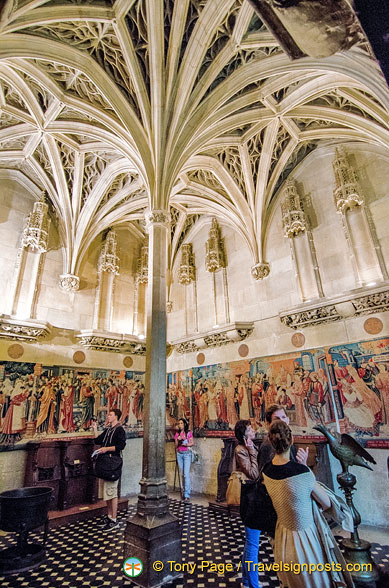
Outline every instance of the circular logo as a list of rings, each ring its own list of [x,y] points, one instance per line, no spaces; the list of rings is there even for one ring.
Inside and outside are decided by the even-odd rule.
[[[143,568],[143,564],[141,560],[137,558],[133,557],[132,557],[125,559],[123,566],[123,571],[126,576],[131,578],[139,576],[142,572]]]

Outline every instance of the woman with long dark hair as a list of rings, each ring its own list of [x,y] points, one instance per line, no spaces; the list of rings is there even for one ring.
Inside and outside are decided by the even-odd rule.
[[[191,492],[190,469],[192,458],[189,448],[193,446],[193,435],[189,428],[189,424],[187,420],[183,418],[178,420],[177,429],[175,436],[175,441],[177,461],[180,471],[183,476],[183,485],[184,489],[183,493],[184,501],[189,501]]]

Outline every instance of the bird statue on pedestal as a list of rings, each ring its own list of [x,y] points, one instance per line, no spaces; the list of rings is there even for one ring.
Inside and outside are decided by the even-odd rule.
[[[342,468],[342,473],[347,474],[348,472],[348,467],[356,465],[374,471],[367,462],[374,464],[377,464],[374,459],[354,438],[347,434],[331,433],[323,424],[317,424],[312,428],[319,431],[327,438],[331,453],[340,461]]]

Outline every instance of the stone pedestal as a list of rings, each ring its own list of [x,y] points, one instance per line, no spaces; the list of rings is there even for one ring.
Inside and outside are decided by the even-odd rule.
[[[165,584],[182,575],[181,571],[174,571],[174,563],[181,563],[181,531],[178,519],[169,513],[164,516],[152,519],[135,515],[133,519],[128,521],[124,537],[124,558],[135,557],[141,560],[143,564],[143,572],[137,577],[131,580],[143,588],[153,588]]]

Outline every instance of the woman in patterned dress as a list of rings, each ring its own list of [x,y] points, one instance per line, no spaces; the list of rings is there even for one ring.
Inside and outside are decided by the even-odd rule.
[[[263,468],[264,482],[277,514],[277,522],[274,545],[274,559],[276,564],[282,564],[278,576],[284,588],[328,588],[353,586],[351,577],[341,572],[346,565],[326,521],[321,521],[321,527],[326,531],[320,534],[315,518],[316,505],[314,499],[323,510],[331,508],[331,501],[325,490],[317,483],[314,475],[307,466],[290,460],[290,450],[293,440],[291,430],[285,422],[276,419],[270,427],[268,437],[276,452],[274,459]],[[317,566],[317,570],[309,572],[309,566],[313,565]]]

